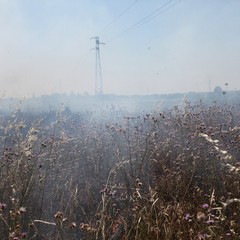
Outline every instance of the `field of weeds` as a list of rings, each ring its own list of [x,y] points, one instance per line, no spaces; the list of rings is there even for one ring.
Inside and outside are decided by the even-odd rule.
[[[58,112],[51,112],[33,115],[17,111],[10,116],[1,116],[0,143],[1,150],[0,171],[0,239],[5,240],[35,239],[40,240],[74,240],[78,239],[91,240],[139,240],[148,239],[161,240],[165,239],[170,240],[240,239],[240,105],[205,105],[203,101],[196,105],[186,102],[183,108],[175,108],[161,112],[155,111],[136,114],[115,110],[75,113],[63,109]]]

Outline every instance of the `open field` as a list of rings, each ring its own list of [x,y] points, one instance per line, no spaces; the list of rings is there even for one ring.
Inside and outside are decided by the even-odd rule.
[[[216,104],[209,105],[201,101],[193,104],[186,101],[181,108],[176,106],[168,110],[159,111],[158,109],[131,113],[125,110],[111,108],[101,111],[87,111],[75,113],[65,108],[44,113],[32,114],[17,110],[8,115],[1,115],[0,144],[1,149],[0,172],[0,240],[37,239],[68,240],[81,239],[92,240],[109,239],[113,240],[134,239],[162,239],[195,239],[240,239],[240,233],[240,157],[240,105],[236,103]]]

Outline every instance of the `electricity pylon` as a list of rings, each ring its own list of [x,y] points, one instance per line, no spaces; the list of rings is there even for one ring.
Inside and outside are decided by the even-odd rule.
[[[95,53],[96,51],[95,60],[95,95],[99,95],[103,94],[103,90],[102,75],[101,68],[100,51],[100,45],[105,45],[105,43],[100,42],[98,36],[92,38],[90,39],[95,39],[96,46],[95,47]]]

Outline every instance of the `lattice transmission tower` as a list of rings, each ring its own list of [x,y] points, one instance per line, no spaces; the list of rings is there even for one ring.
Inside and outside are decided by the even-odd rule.
[[[95,95],[98,95],[103,94],[103,86],[102,77],[101,66],[100,49],[100,45],[105,45],[105,43],[100,42],[98,36],[92,38],[90,39],[94,39],[96,44],[95,48],[92,49],[95,49]]]

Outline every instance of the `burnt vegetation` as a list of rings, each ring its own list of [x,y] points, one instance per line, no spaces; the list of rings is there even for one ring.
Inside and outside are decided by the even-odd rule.
[[[1,149],[0,172],[0,238],[4,240],[37,239],[54,239],[67,240],[82,239],[86,240],[161,239],[195,239],[199,240],[210,239],[240,239],[240,217],[239,213],[240,203],[240,104],[208,105],[201,101],[196,104],[185,102],[181,108],[176,106],[169,110],[134,113],[111,109],[104,111],[97,111],[74,113],[65,109],[57,111],[31,115],[18,110],[9,115],[1,115],[0,144]]]

